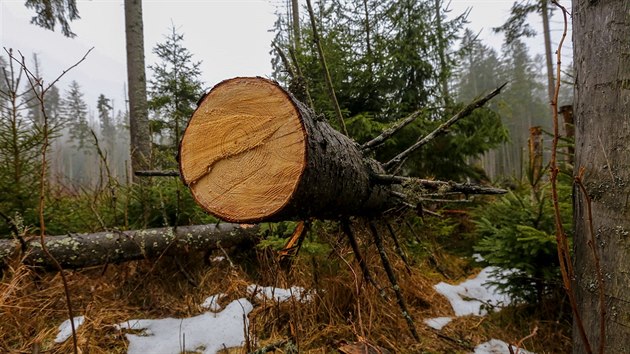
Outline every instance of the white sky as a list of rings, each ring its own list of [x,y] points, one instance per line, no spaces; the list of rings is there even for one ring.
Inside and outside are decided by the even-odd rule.
[[[156,63],[156,58],[151,51],[155,44],[162,41],[173,23],[185,35],[184,44],[194,55],[194,60],[202,60],[202,78],[208,88],[225,79],[237,76],[269,76],[271,71],[270,43],[274,35],[270,31],[276,18],[274,13],[277,7],[286,5],[286,0],[144,0],[143,4],[146,64]],[[71,23],[72,30],[78,35],[73,39],[64,38],[60,31],[52,32],[30,24],[33,12],[24,8],[24,0],[0,0],[0,46],[20,51],[30,60],[32,53],[38,53],[43,69],[44,78],[50,80],[74,63],[91,47],[96,47],[84,62],[65,76],[60,86],[64,92],[70,80],[77,80],[82,87],[88,105],[94,107],[98,95],[102,93],[114,99],[115,109],[123,109],[123,88],[126,81],[124,19],[123,0],[77,0],[81,19]],[[500,48],[502,37],[492,33],[491,28],[501,25],[507,19],[512,0],[451,0],[452,15],[458,14],[471,7],[469,28],[481,33],[481,39],[496,48]],[[527,42],[533,53],[543,53],[542,39]],[[534,16],[532,26],[537,30],[542,26]],[[561,32],[554,32],[554,37],[559,37]],[[3,50],[1,55],[7,57]]]

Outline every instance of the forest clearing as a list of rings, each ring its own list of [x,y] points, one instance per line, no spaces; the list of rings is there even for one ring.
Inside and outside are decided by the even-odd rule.
[[[45,40],[85,50],[52,76],[43,70],[60,63],[55,54],[4,47],[0,61],[0,353],[349,353],[630,353],[630,206],[630,123],[630,4],[624,1],[517,0],[506,8],[491,33],[502,38],[500,48],[473,31],[471,22],[481,22],[473,0],[465,11],[442,0],[301,0],[195,4],[124,0],[106,3],[40,0],[19,4],[0,3],[3,21],[31,21],[31,41],[46,48]],[[229,55],[223,48],[200,59],[185,46],[201,34],[191,18],[223,8],[237,7],[243,20],[268,18],[265,56],[248,58],[249,62],[269,61],[269,71],[206,79],[203,61]],[[100,71],[86,78],[84,69],[103,59],[103,47],[80,44],[78,37],[99,42],[89,24],[100,23],[91,14],[113,10],[121,23],[107,38],[125,48],[126,79],[110,74],[123,88],[123,105],[103,86]],[[237,39],[256,35],[225,17],[229,49],[238,47]],[[155,35],[152,22],[170,12],[172,24],[161,40],[144,43]],[[15,32],[9,30],[1,39],[15,45]],[[247,71],[249,66],[235,59],[231,69]],[[185,36],[174,18],[195,30]],[[264,3],[274,9],[271,15],[254,9]],[[541,50],[537,55],[528,45],[537,39]]]

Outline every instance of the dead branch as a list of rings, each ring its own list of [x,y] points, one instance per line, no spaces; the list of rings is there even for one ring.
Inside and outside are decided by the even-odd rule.
[[[361,149],[366,152],[376,148],[386,141],[390,137],[394,134],[414,121],[424,110],[417,110],[405,118],[399,121],[393,125],[389,128],[383,131],[380,135],[369,141],[361,145]]]
[[[476,100],[466,106],[454,116],[452,117],[426,136],[418,140],[417,142],[407,149],[399,154],[383,165],[384,168],[389,171],[396,171],[401,166],[402,166],[410,154],[437,137],[441,135],[451,126],[461,119],[468,116],[476,109],[481,107],[491,99],[500,93],[503,88],[508,84],[506,83],[503,84],[484,97]]]
[[[155,176],[160,177],[175,177],[179,176],[179,171],[175,170],[141,170],[133,172],[136,176],[147,177],[151,177]]]
[[[372,176],[374,183],[387,185],[390,184],[417,184],[425,188],[435,190],[439,190],[440,193],[450,193],[455,192],[467,195],[482,194],[493,195],[504,194],[508,192],[507,190],[498,188],[462,183],[422,179],[420,178],[399,176],[395,175],[380,174],[376,174]]]

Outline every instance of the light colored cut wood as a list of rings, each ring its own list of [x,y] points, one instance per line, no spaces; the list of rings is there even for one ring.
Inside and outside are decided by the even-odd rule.
[[[235,78],[219,84],[204,98],[190,120],[180,146],[180,167],[183,180],[190,188],[197,202],[210,212],[226,220],[261,219],[278,211],[288,203],[299,182],[306,164],[306,138],[300,115],[293,102],[274,82],[260,78]]]

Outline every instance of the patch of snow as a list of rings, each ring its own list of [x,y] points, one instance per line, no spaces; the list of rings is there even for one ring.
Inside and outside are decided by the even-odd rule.
[[[510,354],[510,350],[508,348],[508,344],[500,340],[495,339],[491,339],[489,342],[482,343],[475,347],[474,354]],[[519,349],[519,354],[535,354],[535,353],[522,349]],[[512,345],[512,350],[516,353],[516,347]]]
[[[474,253],[472,256],[473,259],[477,262],[484,262],[485,260],[482,255],[478,253]]]
[[[310,301],[311,297],[307,293],[305,296],[305,289],[301,287],[295,286],[288,289],[279,288],[271,287],[260,287],[257,285],[253,284],[248,286],[247,291],[251,294],[255,293],[257,298],[261,300],[265,298],[274,300],[278,302],[283,302],[288,300],[289,298],[294,297],[298,300]]]
[[[426,325],[437,330],[440,330],[445,326],[452,321],[453,318],[449,317],[439,317],[435,318],[425,319],[424,322]]]
[[[475,278],[469,279],[457,285],[452,285],[442,282],[438,283],[434,287],[436,291],[444,296],[448,299],[452,306],[456,316],[475,315],[483,316],[487,314],[487,309],[488,305],[497,309],[511,304],[511,300],[509,296],[501,292],[495,285],[487,284],[490,281],[497,281],[491,273],[499,269],[495,267],[485,267]],[[503,274],[512,270],[500,270]]]
[[[253,310],[253,306],[245,297],[232,302],[226,306],[224,310],[216,314],[208,312],[190,318],[138,319],[125,322],[117,325],[117,329],[144,330],[139,334],[126,333],[129,343],[128,354],[158,353],[163,354],[178,354],[185,350],[192,351],[198,351],[204,354],[213,354],[222,349],[231,347],[242,346],[245,340],[244,334],[249,324],[247,315]]]
[[[72,329],[71,324],[69,319],[68,319],[61,323],[58,329],[59,331],[54,341],[57,343],[62,343],[66,340],[72,336]],[[78,316],[73,318],[74,326],[76,331],[84,323],[85,317],[83,316]]]
[[[203,308],[211,310],[209,311],[217,312],[221,310],[221,306],[217,302],[222,298],[226,296],[227,295],[223,293],[219,293],[219,294],[212,295],[204,300],[204,301],[200,306]]]

